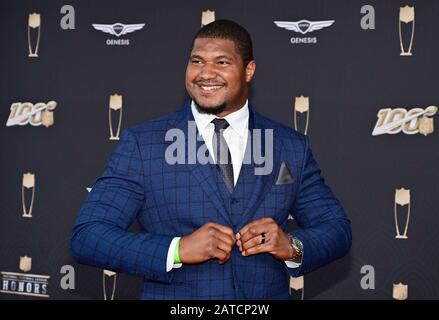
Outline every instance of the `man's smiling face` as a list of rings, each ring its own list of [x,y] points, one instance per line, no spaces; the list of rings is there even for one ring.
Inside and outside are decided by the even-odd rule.
[[[202,111],[223,116],[236,110],[243,106],[248,96],[248,84],[253,76],[255,69],[255,64],[253,60],[245,67],[241,56],[236,50],[234,42],[228,39],[206,38],[196,38],[194,43],[190,58],[188,62],[186,73],[186,88],[188,93]]]

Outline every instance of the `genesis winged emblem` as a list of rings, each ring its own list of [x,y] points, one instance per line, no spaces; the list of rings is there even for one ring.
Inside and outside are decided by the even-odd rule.
[[[93,27],[97,30],[107,33],[111,34],[117,37],[142,29],[145,25],[146,24],[128,24],[116,23],[114,24],[92,24]]]
[[[301,20],[296,22],[282,21],[274,21],[274,22],[278,27],[282,28],[303,34],[304,34],[318,30],[322,29],[323,28],[331,26],[335,21],[336,20],[314,21],[305,20]]]

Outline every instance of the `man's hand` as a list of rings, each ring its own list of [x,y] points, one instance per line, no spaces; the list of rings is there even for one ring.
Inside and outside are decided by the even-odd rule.
[[[253,221],[244,226],[236,235],[237,243],[241,252],[245,256],[263,253],[269,253],[279,260],[285,260],[291,258],[293,255],[293,250],[288,237],[278,225],[271,217],[267,217]]]
[[[180,239],[179,248],[179,254],[181,262],[185,264],[194,264],[203,262],[214,258],[218,259],[220,264],[223,264],[229,260],[232,248],[236,242],[236,238],[232,229],[217,223],[209,222],[191,234]]]

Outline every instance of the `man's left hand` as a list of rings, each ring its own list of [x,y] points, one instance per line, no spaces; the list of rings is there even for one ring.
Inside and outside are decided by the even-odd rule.
[[[251,222],[246,225],[236,234],[237,244],[240,250],[244,256],[252,255],[262,253],[267,253],[271,254],[276,258],[280,260],[287,260],[293,256],[293,249],[290,243],[290,239],[288,237],[274,220],[270,217],[266,217]]]

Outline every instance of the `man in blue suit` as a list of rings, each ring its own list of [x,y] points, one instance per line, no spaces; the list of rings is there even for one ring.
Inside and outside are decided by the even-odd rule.
[[[119,144],[111,157],[103,174],[95,183],[81,210],[72,234],[71,249],[74,258],[80,263],[143,277],[145,281],[141,299],[288,299],[288,276],[300,276],[346,254],[351,244],[351,231],[350,224],[340,204],[322,178],[317,164],[312,155],[306,136],[264,117],[255,111],[248,101],[248,85],[254,74],[256,65],[253,59],[251,37],[245,29],[232,21],[220,20],[204,26],[194,38],[186,73],[186,88],[191,99],[178,111],[125,130]],[[286,232],[289,213],[293,216],[301,228],[290,233]],[[136,218],[143,229],[139,234],[126,231]]]

